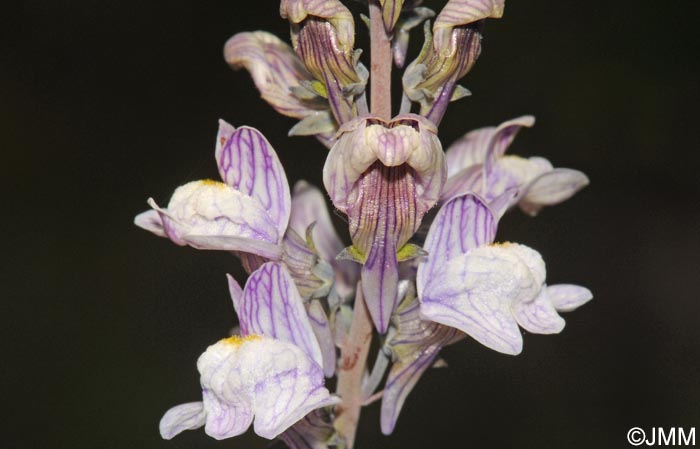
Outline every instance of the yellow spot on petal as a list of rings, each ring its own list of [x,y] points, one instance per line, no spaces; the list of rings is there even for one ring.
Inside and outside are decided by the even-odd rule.
[[[260,340],[262,337],[256,334],[252,334],[247,336],[240,336],[236,335],[220,340],[224,343],[229,344],[235,346],[239,346],[246,342]]]
[[[507,242],[493,243],[488,246],[494,247],[498,247],[507,248],[512,246],[515,245],[511,242],[505,241]]]
[[[228,186],[222,182],[210,179],[207,179],[200,181],[201,186],[202,185],[219,187],[220,188],[224,188]]]

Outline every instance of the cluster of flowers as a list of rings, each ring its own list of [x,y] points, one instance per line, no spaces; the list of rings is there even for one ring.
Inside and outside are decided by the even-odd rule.
[[[589,182],[582,172],[553,166],[543,157],[525,158],[504,154],[520,129],[534,125],[534,117],[522,116],[497,126],[470,131],[444,152],[436,131],[449,102],[469,94],[456,82],[467,73],[480,53],[483,20],[502,16],[504,0],[449,0],[430,28],[433,12],[416,1],[378,0],[385,33],[392,38],[394,64],[403,67],[410,29],[425,21],[425,42],[419,56],[404,70],[402,114],[388,120],[368,113],[365,88],[369,75],[354,47],[354,17],[339,0],[282,0],[280,12],[292,25],[292,47],[265,31],[235,34],[225,45],[225,59],[235,68],[246,67],[265,100],[280,113],[300,119],[290,135],[313,135],[330,149],[323,171],[324,186],[334,206],[348,217],[351,246],[345,247],[332,225],[323,192],[300,180],[291,193],[285,172],[272,146],[258,130],[246,126],[236,128],[220,120],[214,155],[222,181],[193,181],[176,189],[165,209],[149,198],[152,209],[135,217],[136,225],[177,244],[201,249],[230,251],[240,259],[249,276],[243,288],[229,275],[228,282],[241,333],[212,344],[196,363],[201,376],[202,400],[170,408],[160,422],[161,435],[168,439],[185,430],[204,426],[207,434],[218,439],[240,435],[254,422],[254,432],[267,439],[280,438],[293,449],[350,446],[333,425],[338,408],[346,398],[330,394],[324,382],[339,372],[338,348],[346,346],[354,310],[362,300],[383,343],[371,373],[363,373],[362,396],[371,397],[384,377],[380,424],[385,435],[392,432],[405,399],[422,374],[436,362],[440,349],[468,336],[491,349],[507,354],[520,354],[523,343],[519,327],[538,334],[560,333],[565,323],[558,313],[573,310],[593,297],[588,289],[570,284],[547,285],[545,265],[538,251],[516,243],[494,243],[499,219],[514,206],[533,216],[543,207],[565,201]],[[437,212],[429,224],[426,212],[435,207]],[[422,223],[428,230],[424,239],[417,232]]]

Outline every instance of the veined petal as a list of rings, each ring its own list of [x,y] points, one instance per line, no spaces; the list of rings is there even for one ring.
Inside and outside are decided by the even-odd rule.
[[[169,440],[178,434],[185,430],[193,430],[204,426],[206,421],[206,415],[202,401],[182,404],[169,409],[162,418],[159,425],[160,434],[163,439]]]
[[[447,108],[448,103],[453,100],[458,81],[469,72],[480,55],[481,49],[481,27],[479,23],[450,30],[451,35],[448,48],[439,48],[435,45],[426,22],[424,45],[418,57],[405,70],[402,81],[405,94],[412,101],[421,104],[420,114],[426,117],[434,123],[439,124]]]
[[[521,302],[514,304],[514,311],[515,317],[519,325],[530,332],[540,334],[555,334],[561,332],[565,325],[564,319],[559,316],[548,295],[546,287],[542,289],[534,301],[528,302]]]
[[[328,443],[335,431],[331,423],[331,417],[321,409],[316,409],[310,413],[279,436],[290,449],[328,449]]]
[[[139,227],[152,233],[160,237],[168,237],[164,230],[162,221],[159,214],[156,210],[148,210],[137,215],[134,220],[134,224]]]
[[[304,181],[300,181],[295,185],[292,197],[292,210],[289,227],[301,236],[305,235],[312,240],[313,246],[321,258],[333,267],[335,288],[343,297],[355,288],[359,275],[358,265],[348,260],[340,260],[336,257],[343,251],[344,246],[337,234],[329,214],[325,195],[316,187]]]
[[[419,303],[415,299],[415,292],[412,292],[397,309],[394,318],[397,331],[394,336],[388,343],[395,359],[388,376],[384,389],[381,407],[381,425],[382,433],[388,435],[393,432],[400,412],[408,395],[425,371],[432,365],[443,347],[461,338],[461,334],[457,329],[422,319],[419,313]]]
[[[253,421],[254,417],[254,412],[252,402],[248,397],[239,397],[237,402],[229,403],[225,402],[218,397],[217,394],[207,389],[203,389],[203,398],[204,410],[206,418],[205,430],[206,434],[218,440],[224,439],[240,435],[248,429]]]
[[[446,157],[449,177],[468,167],[485,163],[488,154],[490,158],[497,158],[503,155],[514,139],[521,127],[533,127],[535,120],[534,116],[526,115],[505,122],[497,127],[490,127],[480,128],[469,132],[452,144],[446,152]]]
[[[234,189],[256,200],[276,225],[278,238],[281,238],[288,225],[291,207],[291,199],[288,182],[283,168],[273,148],[264,136],[254,128],[246,127],[241,127],[236,130],[229,124],[221,120],[217,138],[215,155],[220,174],[225,183]]]
[[[327,296],[333,281],[333,273],[331,267],[324,261],[313,251],[308,242],[303,239],[292,229],[288,229],[283,240],[283,247],[284,249],[281,260],[286,267],[303,299],[318,298]]]
[[[280,6],[280,15],[294,24],[299,24],[305,20],[310,16],[324,19],[331,23],[336,30],[338,37],[338,42],[343,46],[345,50],[352,50],[354,43],[354,21],[351,13],[339,0],[282,0]]]
[[[323,386],[323,374],[319,366],[294,344],[270,338],[252,335],[247,337],[230,337],[210,346],[196,363],[200,373],[206,419],[205,431],[215,438],[221,439],[241,434],[245,431],[254,417],[254,429],[257,434],[269,439],[275,438],[314,409],[338,403]]]
[[[329,153],[323,172],[325,186],[335,206],[344,213],[357,201],[357,184],[361,177],[375,161],[380,160],[383,165],[393,167],[406,164],[412,168],[420,179],[418,185],[419,201],[426,210],[433,206],[438,198],[446,177],[446,167],[444,157],[435,126],[424,118],[413,114],[407,114],[393,118],[389,123],[375,117],[358,118],[340,127],[338,140]]]
[[[594,297],[589,289],[577,285],[567,284],[554,284],[546,287],[548,297],[556,309],[557,311],[566,312],[572,311],[591,300]]]
[[[301,236],[305,235],[309,226],[314,223],[313,234],[313,242],[319,255],[328,262],[332,262],[344,247],[331,221],[325,197],[319,189],[303,180],[297,182],[294,188],[291,203],[291,215],[288,227],[295,231]]]
[[[511,307],[517,303],[530,301],[537,296],[542,286],[527,264],[513,248],[520,245],[505,244],[479,247],[446,263],[444,269],[428,280],[421,294],[421,312],[424,317],[442,324],[458,328],[489,348],[508,354],[519,354],[522,349],[522,338]]]
[[[292,90],[300,85],[304,81],[312,81],[313,77],[298,58],[292,47],[270,33],[261,31],[237,33],[226,42],[224,49],[225,61],[235,69],[246,67],[263,98],[278,112],[284,115],[301,119],[321,110],[328,109],[328,104],[322,101],[304,100],[293,95]]]
[[[472,192],[477,192],[481,193],[484,189],[484,173],[482,165],[480,164],[465,168],[448,178],[441,193],[440,201],[445,201],[457,196],[463,195]]]
[[[480,198],[472,194],[467,194],[448,201],[438,212],[428,232],[423,248],[428,252],[428,256],[422,259],[418,267],[417,278],[417,290],[421,296],[424,287],[451,259],[462,255],[478,247],[492,243],[495,237],[497,227],[497,223],[492,213]]]
[[[334,375],[336,366],[336,350],[332,330],[326,313],[321,304],[318,300],[313,300],[308,303],[306,307],[311,327],[319,344],[322,353],[324,376],[331,377]]]
[[[363,264],[361,275],[363,291],[367,300],[368,309],[379,332],[385,332],[397,301],[398,261],[397,253],[417,230],[424,214],[436,203],[445,178],[446,169],[443,154],[431,123],[412,115],[398,116],[388,123],[374,117],[357,119],[342,127],[337,142],[331,150],[324,168],[324,183],[336,207],[348,215],[355,259]]]
[[[450,32],[454,27],[465,25],[487,18],[498,18],[502,17],[504,10],[505,0],[449,0],[437,17],[433,26],[435,37],[435,44],[437,48],[446,48],[449,46]]]
[[[149,203],[160,215],[165,233],[175,244],[188,245],[201,249],[232,250],[247,251],[271,258],[278,258],[281,252],[278,246],[280,237],[276,224],[256,200],[220,182],[204,180],[188,183],[175,190],[167,209],[160,209],[153,200],[149,198]]]
[[[400,15],[404,0],[378,0],[382,8],[382,16],[385,29],[387,35],[391,35],[392,31],[398,20]]]
[[[283,264],[272,262],[268,262],[250,275],[243,290],[243,296],[239,306],[239,319],[241,332],[244,336],[254,334],[263,335],[294,344],[303,350],[320,367],[324,365],[320,347],[312,328],[302,300],[292,278]]]
[[[307,68],[317,81],[323,84],[317,88],[320,94],[328,99],[328,103],[337,123],[343,124],[359,114],[355,102],[355,96],[363,93],[367,79],[367,73],[361,67],[352,48],[344,48],[332,23],[316,18],[309,18],[299,29],[296,41],[295,50]]]
[[[486,173],[489,174],[493,165],[501,158],[516,136],[519,131],[524,127],[533,127],[536,119],[531,115],[526,115],[504,122],[494,129],[493,134],[489,142],[484,162]]]
[[[543,206],[546,206],[558,204],[568,199],[585,186],[589,184],[589,180],[585,174],[577,170],[565,168],[556,168],[548,172],[542,174],[531,181],[526,188],[519,205],[523,211],[531,215],[535,215]]]

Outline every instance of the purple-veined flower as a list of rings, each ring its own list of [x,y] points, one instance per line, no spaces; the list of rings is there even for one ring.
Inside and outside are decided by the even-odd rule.
[[[179,245],[187,245],[201,249],[227,250],[245,252],[271,259],[279,259],[282,253],[281,244],[288,223],[291,210],[291,199],[286,175],[273,148],[261,133],[251,127],[241,127],[236,129],[224,121],[220,121],[215,153],[220,175],[224,182],[207,180],[188,183],[176,189],[167,208],[160,208],[152,198],[148,203],[155,209],[138,215],[134,221],[137,225],[158,235],[166,236]]]
[[[386,332],[391,315],[398,301],[398,262],[419,255],[415,247],[405,246],[418,228],[425,213],[437,202],[446,174],[444,155],[433,124],[418,115],[397,116],[389,122],[373,117],[358,118],[342,126],[337,141],[331,149],[324,167],[324,184],[335,206],[349,217],[349,228],[353,244],[345,256],[363,264],[361,273],[362,287],[371,317],[380,334]]]
[[[209,347],[196,364],[201,376],[203,402],[187,403],[170,409],[161,420],[161,434],[168,439],[185,430],[205,426],[205,433],[220,440],[244,433],[255,418],[254,430],[258,435],[271,439],[277,437],[313,410],[336,404],[339,398],[331,396],[324,386],[324,366],[334,368],[335,359],[326,364],[319,342],[320,336],[314,330],[302,300],[291,276],[283,264],[276,262],[267,262],[252,273],[243,289],[229,276],[229,286],[235,310],[238,316],[242,335],[224,339]]]
[[[323,374],[321,368],[298,347],[291,343],[257,335],[250,335],[242,338],[235,336],[221,340],[208,348],[198,361],[197,366],[200,373],[203,401],[183,404],[169,409],[159,423],[162,437],[168,440],[183,431],[204,426],[207,434],[217,439],[224,439],[243,434],[254,420],[254,430],[258,435],[270,439],[277,437],[314,409],[332,405],[338,402],[323,385]]]
[[[466,194],[452,199],[441,208],[427,235],[424,249],[429,253],[418,267],[417,286],[421,316],[438,323],[457,328],[491,349],[508,354],[520,354],[523,342],[518,325],[533,333],[548,334],[561,332],[565,322],[556,311],[570,311],[592,299],[591,292],[583,287],[571,285],[545,286],[546,271],[544,262],[538,252],[523,245],[511,243],[493,244],[496,231],[497,219],[482,200],[473,194]]]
[[[500,18],[503,14],[505,0],[449,0],[435,19],[432,36],[427,22],[425,28],[425,39],[423,47],[419,55],[406,69],[403,76],[404,93],[412,101],[421,104],[420,113],[438,125],[446,111],[448,103],[468,95],[468,90],[458,86],[457,82],[469,72],[481,53],[481,30],[483,20],[487,18]]]
[[[285,261],[304,297],[323,296],[333,278],[333,273],[318,266],[320,262],[336,265],[336,275],[347,283],[355,282],[354,268],[344,264],[335,263],[335,257],[343,247],[329,219],[325,202],[319,190],[302,182],[295,191],[295,196],[304,196],[304,200],[292,198],[284,170],[273,148],[261,133],[253,128],[245,127],[236,128],[221,120],[216,142],[215,156],[222,182],[208,180],[191,182],[177,188],[166,208],[161,208],[150,198],[149,203],[155,209],[141,214],[134,219],[137,225],[158,235],[169,238],[178,245],[187,245],[200,249],[223,250],[232,251],[239,255],[247,271],[252,272],[267,260]],[[307,234],[307,228],[313,223],[313,231]],[[309,208],[313,199],[313,213]]]
[[[580,171],[568,168],[554,168],[547,159],[539,157],[524,158],[513,155],[504,154],[522,127],[530,127],[534,125],[534,116],[523,116],[505,122],[497,127],[487,127],[474,130],[466,134],[450,146],[446,153],[448,168],[448,177],[441,199],[446,200],[454,196],[470,192],[480,195],[490,204],[498,197],[509,191],[513,192],[509,200],[493,208],[495,213],[502,214],[501,206],[507,208],[516,204],[525,212],[531,215],[536,215],[542,207],[558,204],[568,199],[589,183],[587,176]]]
[[[224,46],[224,57],[234,70],[244,66],[250,74],[263,99],[269,103],[276,111],[284,115],[301,119],[289,132],[290,135],[314,135],[323,143],[329,146],[338,126],[331,112],[328,101],[314,76],[308,71],[291,46],[270,33],[261,31],[239,33],[230,38]]]

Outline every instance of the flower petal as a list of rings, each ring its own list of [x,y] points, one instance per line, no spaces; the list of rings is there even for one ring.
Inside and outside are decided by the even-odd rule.
[[[513,309],[516,319],[521,327],[525,328],[529,332],[540,334],[555,334],[561,332],[565,325],[564,319],[559,316],[547,294],[547,290],[543,288],[535,300],[530,302],[521,302],[514,304]]]
[[[448,169],[448,176],[451,177],[466,168],[482,164],[485,160],[489,147],[491,141],[496,130],[496,127],[486,127],[473,130],[469,132],[456,141],[452,143],[446,151],[446,157]]]
[[[245,67],[250,74],[263,99],[267,101],[276,111],[284,115],[301,119],[328,108],[327,102],[300,99],[293,94],[293,89],[298,87],[302,81],[312,81],[313,77],[304,66],[290,45],[287,44],[272,34],[264,31],[237,33],[226,42],[224,49],[225,61],[235,69]]]
[[[312,298],[319,298],[327,296],[333,281],[333,273],[331,267],[324,261],[313,251],[308,242],[303,239],[292,229],[288,229],[283,240],[283,247],[284,249],[281,260],[287,269],[293,280],[301,296],[305,300]]]
[[[591,300],[594,297],[589,289],[577,285],[567,284],[554,284],[546,287],[547,295],[557,311],[566,312],[572,311]]]
[[[397,331],[393,338],[387,343],[391,349],[396,359],[390,370],[384,389],[381,407],[381,430],[386,435],[391,434],[395,427],[399,414],[408,395],[422,375],[433,363],[442,347],[460,338],[462,334],[454,328],[421,319],[419,312],[419,303],[415,299],[415,291],[397,308],[394,317]]]
[[[533,127],[536,119],[530,115],[525,115],[504,122],[494,129],[491,139],[488,145],[486,156],[484,160],[484,164],[487,175],[489,175],[493,166],[496,162],[506,151],[520,130],[524,127]]]
[[[227,185],[238,191],[255,199],[266,212],[276,225],[280,240],[288,225],[291,207],[291,199],[288,182],[283,168],[274,150],[268,141],[258,130],[248,127],[241,127],[236,130],[224,121],[220,121],[220,127],[217,139],[215,155],[221,177]]]
[[[254,415],[250,399],[243,396],[238,397],[236,402],[231,403],[227,403],[219,399],[216,394],[206,388],[203,392],[203,400],[206,417],[206,421],[205,430],[206,434],[218,440],[229,438],[243,434],[249,427],[253,421]]]
[[[512,249],[520,245],[504,244],[479,247],[461,256],[456,257],[447,262],[443,270],[427,281],[420,297],[422,315],[430,320],[460,329],[486,346],[497,351],[514,355],[522,351],[522,338],[512,311],[513,304],[531,300],[540,292],[541,284],[518,252]]]
[[[310,16],[328,20],[334,27],[338,35],[338,41],[347,49],[352,49],[354,42],[354,21],[351,13],[339,0],[282,0],[280,6],[280,15],[284,18],[295,24],[299,24]]]
[[[167,235],[164,231],[162,221],[159,214],[156,210],[148,210],[137,215],[134,220],[134,224],[139,227],[152,233],[160,237],[167,237]]]
[[[316,409],[299,421],[286,431],[279,436],[290,449],[328,449],[328,443],[335,431],[331,423],[331,418],[328,413],[324,413],[324,409]]]
[[[266,337],[250,336],[244,338],[232,337],[222,340],[211,346],[199,359],[197,364],[201,377],[205,410],[207,414],[206,433],[217,438],[225,438],[243,433],[249,425],[254,414],[255,418],[254,429],[257,434],[269,439],[275,438],[314,409],[337,403],[338,399],[330,395],[327,389],[323,387],[323,374],[319,366],[294,344]]]
[[[450,36],[449,32],[455,27],[472,23],[487,18],[499,18],[503,15],[505,0],[449,0],[443,8],[436,19],[433,27],[435,35],[436,46],[439,48],[447,47]]]
[[[312,328],[301,298],[292,278],[284,265],[274,262],[267,262],[250,275],[243,291],[243,297],[239,306],[240,311],[239,316],[242,335],[258,334],[293,343],[304,350],[308,356],[320,366],[324,366],[320,348]]]
[[[329,322],[328,317],[321,304],[318,300],[313,300],[308,303],[306,307],[311,327],[319,344],[322,353],[324,376],[331,377],[334,375],[336,366],[336,350],[332,330]]]
[[[519,203],[519,205],[523,211],[531,215],[535,215],[543,206],[546,206],[558,204],[568,199],[585,186],[589,184],[589,180],[585,174],[577,170],[565,168],[556,168],[536,178],[528,184],[523,196]]]
[[[291,202],[291,216],[288,226],[302,236],[306,235],[307,229],[311,224],[315,223],[313,230],[313,241],[319,255],[328,262],[332,262],[344,247],[333,226],[324,194],[316,187],[301,179],[294,187]]]
[[[185,430],[193,430],[201,427],[205,425],[206,417],[202,401],[182,404],[169,409],[162,418],[159,425],[160,434],[163,439],[169,440],[178,434]]]
[[[452,199],[442,206],[429,229],[423,248],[428,252],[428,256],[424,258],[418,266],[417,278],[417,290],[421,296],[425,284],[436,275],[451,259],[464,254],[473,249],[493,242],[496,232],[497,223],[492,213],[480,198],[472,194],[468,194]]]
[[[386,34],[390,36],[392,33],[392,31],[398,20],[403,6],[404,0],[378,0],[382,8],[382,16]]]
[[[175,190],[167,209],[162,209],[150,198],[149,203],[159,214],[163,223],[165,232],[171,240],[180,245],[190,245],[198,249],[238,250],[250,252],[272,258],[278,258],[280,253],[278,246],[279,237],[277,227],[268,214],[256,200],[222,183],[213,181],[196,181],[184,185]]]

